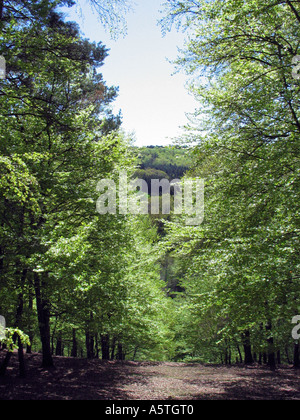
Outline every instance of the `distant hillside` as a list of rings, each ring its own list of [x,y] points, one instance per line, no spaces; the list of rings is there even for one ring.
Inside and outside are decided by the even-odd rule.
[[[176,179],[181,179],[191,166],[191,162],[187,148],[155,146],[148,146],[146,147],[137,148],[140,164],[140,168],[138,172],[139,177],[148,181],[149,177],[161,179],[166,178],[171,180]]]

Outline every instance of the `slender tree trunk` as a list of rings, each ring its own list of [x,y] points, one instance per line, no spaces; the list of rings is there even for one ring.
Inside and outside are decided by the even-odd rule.
[[[26,376],[26,372],[24,356],[24,350],[23,345],[20,339],[20,337],[15,337],[18,343],[18,352],[19,368],[19,372],[21,377],[25,377]],[[21,290],[18,300],[19,300],[17,312],[17,316],[16,327],[21,326],[21,322],[23,311],[24,304],[23,297],[23,293]],[[26,270],[25,269],[23,273],[24,279],[25,282],[26,273]]]
[[[263,352],[263,363],[266,364],[268,363],[268,360],[266,352]]]
[[[34,336],[33,323],[31,322],[33,314],[33,306],[34,294],[34,290],[32,282],[32,280],[31,279],[29,285],[30,283],[29,299],[28,303],[29,317],[29,321],[27,326],[28,334],[30,342],[30,345],[27,345],[26,352],[27,354],[31,354],[32,348],[32,344]]]
[[[2,20],[3,16],[3,10],[4,4],[4,0],[0,0],[0,22]]]
[[[22,320],[24,305],[24,297],[23,292],[27,274],[27,268],[22,271],[21,277],[20,288],[20,292],[18,296],[18,305],[16,314],[16,318],[15,327],[18,328],[22,329]],[[25,377],[26,375],[25,360],[24,361],[23,345],[20,339],[21,338],[16,335],[15,334],[14,340],[18,345],[19,372],[21,377]]]
[[[72,333],[72,344],[71,357],[75,357],[76,359],[78,352],[77,347],[76,330],[77,329],[73,328]]]
[[[95,334],[95,358],[98,359],[99,359],[99,345],[98,334],[99,333]]]
[[[291,359],[290,361],[289,349],[287,345],[285,347],[285,351],[286,359],[288,364],[292,364]]]
[[[262,358],[263,356],[261,352],[259,352],[258,364],[261,365],[262,363]]]
[[[268,354],[268,363],[267,361],[268,366],[272,369],[275,369],[276,367],[276,358],[275,353],[272,349],[273,345],[273,338],[270,338],[268,341],[271,347],[270,346],[270,350]]]
[[[278,350],[276,355],[277,357],[277,364],[280,365],[281,363],[281,354],[280,350]]]
[[[85,335],[85,339],[86,351],[86,355],[87,359],[90,359],[91,358],[90,353],[90,335],[88,330],[86,330]]]
[[[26,278],[27,274],[27,269],[24,269],[21,274],[20,287],[20,292],[18,296],[18,304],[16,312],[15,328],[21,328],[22,317],[23,313],[24,305],[24,299],[23,292]],[[14,333],[13,340],[15,344],[17,341],[18,347],[19,373],[21,377],[26,377],[26,370],[23,350],[23,345],[18,335]],[[0,370],[0,376],[4,376],[10,361],[12,354],[11,352],[8,352],[4,360],[1,365]]]
[[[40,335],[42,346],[42,367],[46,368],[50,368],[54,366],[53,360],[51,352],[50,327],[50,314],[49,305],[47,301],[42,298],[41,286],[39,277],[37,273],[34,273],[34,283],[36,296],[36,300],[38,319]]]
[[[94,337],[92,333],[91,332],[92,328],[91,327],[93,324],[93,314],[91,311],[90,316],[90,320],[88,324],[87,323],[86,334],[86,346],[87,358],[89,359],[93,359],[94,357]]]
[[[18,337],[18,350],[19,368],[19,373],[21,377],[25,377],[26,375],[26,368],[24,356],[24,348],[22,343],[20,337]]]
[[[242,364],[243,361],[241,351],[239,345],[238,344],[236,345],[239,356],[239,362]]]
[[[95,358],[95,339],[93,334],[91,334],[90,337],[90,347],[91,357],[92,359]]]
[[[266,325],[266,329],[268,333],[269,337],[267,338],[268,348],[268,363],[267,361],[268,366],[272,369],[275,369],[276,367],[276,358],[274,350],[274,341],[273,337],[271,333],[272,328],[272,324],[270,320]]]
[[[231,349],[230,342],[227,340],[225,340],[225,351],[224,355],[225,359],[225,365],[231,365]]]
[[[110,359],[113,360],[114,360],[115,355],[115,351],[117,339],[116,337],[113,337],[111,348],[111,354]]]

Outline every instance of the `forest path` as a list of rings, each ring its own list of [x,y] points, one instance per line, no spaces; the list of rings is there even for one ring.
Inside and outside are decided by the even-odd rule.
[[[300,390],[299,372],[287,367],[278,369],[274,372],[262,367],[242,367],[208,366],[197,364],[192,364],[165,362],[105,362],[98,360],[75,359],[64,357],[55,357],[55,369],[48,371],[40,369],[41,358],[39,354],[26,355],[27,367],[27,378],[22,379],[17,377],[17,356],[13,356],[11,365],[5,378],[0,379],[0,400],[46,400],[145,400],[165,400],[248,399],[268,399],[272,400],[285,399],[300,399]]]

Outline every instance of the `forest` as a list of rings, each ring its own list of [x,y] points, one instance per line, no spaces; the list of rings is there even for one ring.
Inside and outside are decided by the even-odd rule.
[[[140,147],[136,152],[139,158],[138,171],[134,174],[138,177],[144,179],[150,184],[152,179],[158,178],[159,180],[163,175],[165,179],[173,180],[176,179],[181,179],[188,171],[192,165],[192,159],[187,150],[187,148],[176,146],[172,147],[152,146]],[[161,171],[163,174],[156,173],[153,171]]]
[[[0,76],[0,312],[6,322],[5,336],[0,343],[0,376],[6,373],[14,350],[18,352],[20,375],[26,375],[25,354],[40,352],[44,369],[54,366],[54,356],[109,360],[165,361],[222,364],[261,364],[272,368],[284,364],[300,367],[299,341],[292,336],[293,320],[300,312],[299,206],[300,90],[299,2],[287,0],[169,0],[165,2],[161,27],[166,34],[172,27],[188,32],[187,41],[173,66],[189,75],[189,89],[199,104],[183,135],[169,147],[137,147],[122,127],[122,116],[114,114],[111,106],[119,91],[106,83],[100,71],[109,53],[104,44],[91,42],[83,37],[78,24],[66,20],[59,10],[61,6],[74,7],[76,0],[1,0],[0,5],[0,54],[6,61],[5,75]],[[153,179],[205,179],[205,217],[201,225],[186,225],[187,214],[100,214],[96,212],[97,184],[102,179],[118,180],[120,170],[149,182]],[[130,0],[90,0],[104,26],[115,32],[131,4]]]

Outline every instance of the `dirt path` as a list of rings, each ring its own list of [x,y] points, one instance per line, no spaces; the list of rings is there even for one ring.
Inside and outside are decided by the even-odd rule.
[[[281,368],[275,372],[259,367],[244,368],[240,367],[204,366],[199,364],[134,362],[104,362],[97,360],[74,359],[70,358],[55,357],[55,370],[45,371],[40,368],[41,358],[37,354],[26,356],[28,372],[27,378],[23,379],[17,377],[17,363],[15,354],[6,377],[0,380],[0,400],[11,400],[27,399],[38,400],[44,399],[77,400],[185,400],[228,399],[290,399],[300,399],[300,389],[299,372],[289,368]]]

